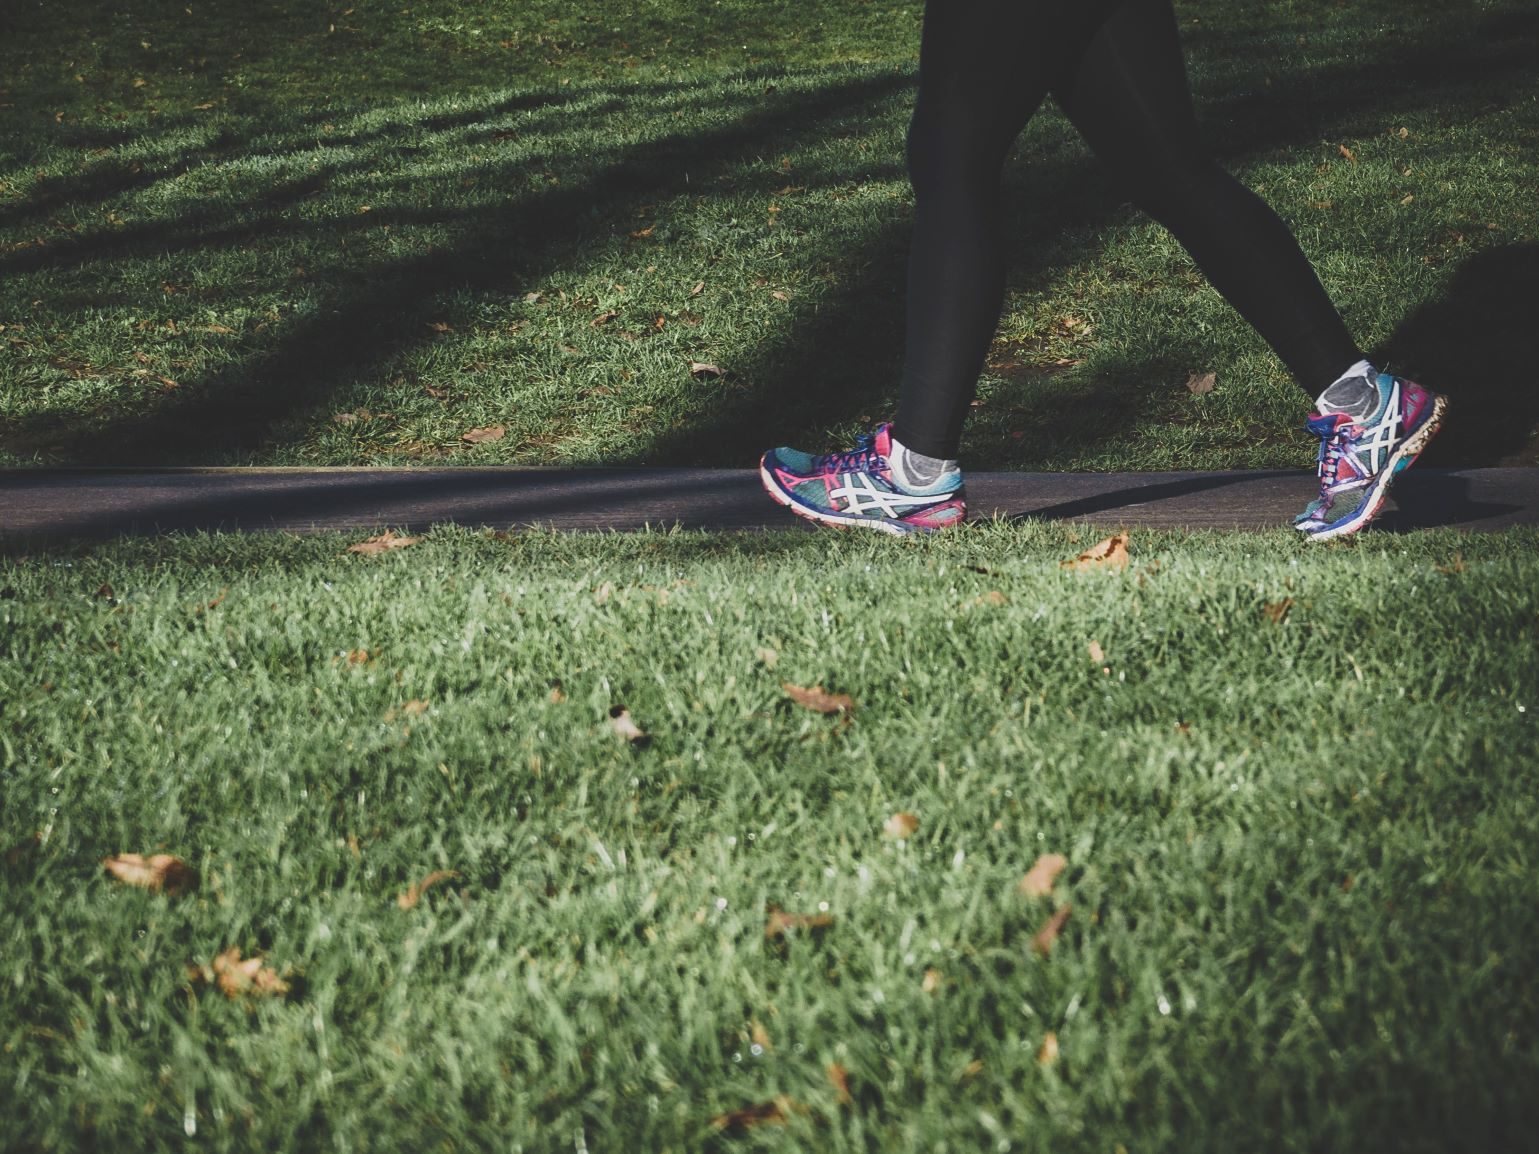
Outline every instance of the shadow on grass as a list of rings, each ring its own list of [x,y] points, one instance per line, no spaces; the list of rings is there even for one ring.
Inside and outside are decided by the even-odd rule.
[[[384,211],[368,222],[450,226],[457,239],[438,250],[387,261],[290,330],[280,346],[184,386],[147,412],[87,430],[61,429],[46,416],[19,423],[7,440],[18,444],[56,442],[75,463],[145,464],[232,459],[272,441],[275,425],[322,403],[341,378],[377,367],[423,339],[427,309],[446,292],[506,293],[558,271],[612,237],[595,223],[633,215],[643,204],[686,194],[775,150],[820,140],[831,122],[898,94],[912,77],[871,70],[841,75],[816,89],[735,96],[722,127],[619,147],[602,156],[590,180],[538,190],[496,206]],[[733,387],[625,464],[747,464],[767,444],[800,441],[838,421],[871,421],[891,399],[901,347],[905,228],[890,225],[872,229],[848,259],[842,294],[791,324],[735,370]],[[1539,15],[1503,13],[1474,23],[1451,16],[1419,42],[1380,46],[1371,72],[1354,61],[1287,73],[1277,87],[1285,99],[1234,93],[1208,102],[1203,110],[1226,160],[1309,140],[1339,123],[1442,106],[1498,83],[1522,83],[1539,40]],[[1532,413],[1535,392],[1516,398],[1510,388],[1525,311],[1500,293],[1500,285],[1532,286],[1532,253],[1480,257],[1455,279],[1446,302],[1418,310],[1383,352],[1481,414]],[[48,271],[121,253],[189,252],[360,228],[357,220],[304,221],[271,214],[305,197],[312,178],[297,176],[274,189],[258,220],[229,219],[215,228],[208,214],[17,252],[0,259],[0,271]],[[1030,252],[1066,230],[1100,227],[1122,208],[1083,150],[1060,148],[1008,172],[1015,252]],[[462,110],[411,116],[403,132],[476,133],[513,112],[552,105],[552,118],[613,110],[644,95],[675,100],[698,97],[700,86],[654,84],[605,99],[601,88],[559,97],[521,95]],[[1092,446],[1149,417],[1154,399],[1123,386],[1095,399],[1100,419],[1085,422],[1082,397],[1034,418],[1037,436],[1058,446]],[[144,187],[188,170],[190,159],[151,174],[116,165],[43,189],[42,199],[13,211],[28,215]],[[335,118],[358,126],[353,135],[276,144],[276,153],[300,153],[398,131],[375,110]],[[1506,435],[1454,434],[1444,459],[1490,464],[1513,448]],[[1014,277],[1047,277],[1052,265],[1016,256]],[[215,133],[201,159],[240,151],[240,143]],[[1472,343],[1464,324],[1483,322],[1488,340]],[[1026,135],[1025,151],[1040,148],[1040,122]],[[489,175],[516,178],[520,165],[505,165]],[[1305,97],[1329,92],[1328,105]]]

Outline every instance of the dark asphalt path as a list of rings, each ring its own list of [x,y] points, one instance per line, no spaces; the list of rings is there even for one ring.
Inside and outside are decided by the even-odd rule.
[[[0,537],[88,538],[194,530],[289,531],[419,529],[445,522],[505,529],[536,525],[568,530],[635,530],[648,525],[721,530],[758,530],[803,524],[762,494],[755,470],[615,468],[510,468],[398,469],[0,470]],[[1315,478],[1307,472],[1238,471],[1097,474],[970,473],[967,479],[970,515],[1068,520],[1112,527],[1255,529],[1284,525],[1314,494]],[[1375,531],[1451,526],[1473,531],[1539,523],[1539,467],[1411,471],[1400,478]]]

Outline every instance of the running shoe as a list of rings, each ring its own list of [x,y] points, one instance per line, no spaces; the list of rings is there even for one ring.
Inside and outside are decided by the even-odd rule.
[[[1374,380],[1381,398],[1376,412],[1359,422],[1345,412],[1321,412],[1309,419],[1306,429],[1321,439],[1318,462],[1319,496],[1294,520],[1295,528],[1313,539],[1323,540],[1354,533],[1368,526],[1379,513],[1393,479],[1416,460],[1438,430],[1447,406],[1447,399],[1405,379],[1379,372]]]
[[[890,424],[882,424],[871,434],[859,437],[853,450],[816,456],[783,446],[764,453],[760,470],[762,483],[771,497],[797,515],[819,523],[843,527],[867,527],[895,535],[936,530],[960,524],[965,516],[965,492],[960,471],[950,470],[932,485],[913,489],[901,488],[894,479],[891,460],[894,450]]]

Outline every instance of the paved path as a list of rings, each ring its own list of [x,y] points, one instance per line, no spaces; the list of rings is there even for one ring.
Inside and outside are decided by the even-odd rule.
[[[308,532],[326,530],[421,529],[442,521],[504,529],[535,524],[570,530],[633,530],[647,525],[736,530],[774,529],[802,523],[764,497],[754,470],[608,468],[341,469],[0,470],[0,536],[91,537],[201,529]],[[1306,472],[1244,471],[1104,474],[970,473],[967,479],[972,515],[1064,519],[1114,527],[1267,528],[1284,524],[1313,496],[1315,478]],[[1397,506],[1383,514],[1377,528],[1391,530],[1443,526],[1483,531],[1518,524],[1539,524],[1539,467],[1410,471],[1396,483]]]

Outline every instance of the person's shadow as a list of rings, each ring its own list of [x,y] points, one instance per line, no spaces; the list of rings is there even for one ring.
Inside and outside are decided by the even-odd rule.
[[[1449,397],[1450,408],[1442,429],[1420,459],[1419,468],[1539,465],[1539,262],[1539,244],[1527,243],[1497,247],[1474,256],[1457,268],[1443,294],[1410,312],[1384,344],[1371,351],[1374,361]]]

